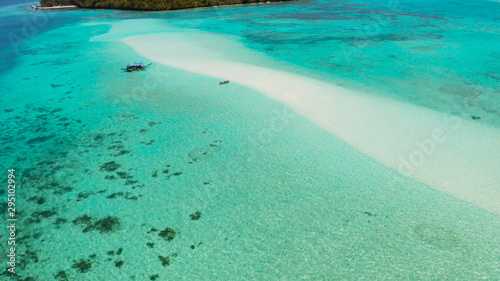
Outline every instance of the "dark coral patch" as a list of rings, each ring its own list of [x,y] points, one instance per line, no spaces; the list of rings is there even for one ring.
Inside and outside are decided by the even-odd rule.
[[[20,255],[20,261],[19,266],[21,269],[25,269],[26,265],[27,265],[30,263],[36,263],[39,261],[37,253],[36,254],[35,250],[31,251],[30,250],[26,250],[26,252],[21,254]]]
[[[370,212],[365,211],[367,212],[364,212],[364,214],[371,217],[372,216],[376,216],[378,215]]]
[[[105,138],[106,137],[102,134],[98,134],[94,136],[94,140],[98,142],[100,142],[104,140]]]
[[[124,261],[119,260],[121,261],[116,261],[115,263],[115,267],[116,267],[120,268],[124,263]]]
[[[64,270],[59,271],[57,274],[54,274],[54,278],[57,280],[62,281],[68,281],[69,279],[68,275],[67,274]]]
[[[147,145],[151,145],[155,143],[155,140],[150,140],[147,142],[141,142],[142,144]]]
[[[143,188],[146,186],[143,184],[138,184],[140,185],[136,185],[132,186],[132,189],[139,188]]]
[[[136,196],[130,196],[132,195],[128,192],[124,193],[125,192],[119,192],[111,194],[105,198],[111,199],[115,199],[113,198],[121,197],[130,200],[137,201],[138,197]]]
[[[183,172],[174,172],[176,173],[169,174],[166,176],[168,180],[171,176],[179,176],[183,174]]]
[[[128,192],[127,192],[125,196],[126,199],[130,200],[137,201],[138,197],[136,196],[130,196]]]
[[[112,145],[107,148],[110,150],[118,150],[124,148],[124,145],[120,144],[114,144],[116,145]]]
[[[162,266],[166,267],[166,266],[170,264],[170,257],[168,256],[166,257],[162,256],[158,256],[160,261],[161,261]]]
[[[58,213],[55,213],[57,212],[50,210],[46,210],[48,211],[37,212],[33,213],[39,215],[45,218],[48,218]]]
[[[159,230],[155,228],[151,228],[147,233],[147,234],[158,231]]]
[[[121,167],[122,165],[114,161],[110,161],[103,164],[100,168],[100,170],[105,170],[103,171],[111,172],[115,171]]]
[[[78,272],[83,273],[88,272],[92,266],[92,264],[90,260],[88,259],[80,259],[80,260],[74,263],[72,267],[73,268],[75,268]]]
[[[192,221],[193,220],[199,220],[201,217],[202,212],[201,211],[198,211],[194,212],[195,213],[189,215]]]
[[[112,155],[113,156],[119,156],[124,155],[130,153],[130,151],[126,150],[120,150],[120,151]]]
[[[175,230],[171,228],[167,227],[166,229],[162,230],[159,234],[159,236],[169,241],[173,240],[176,236],[177,234]]]
[[[120,178],[125,179],[129,179],[133,178],[133,176],[125,172],[117,172],[117,174]]]
[[[77,197],[76,201],[78,202],[83,200],[89,197],[89,196],[94,194],[94,192],[80,192]]]
[[[90,223],[90,222],[92,218],[89,216],[87,215],[83,215],[73,220],[72,222],[76,225],[82,224],[86,224]]]
[[[108,233],[116,231],[119,227],[120,226],[120,222],[118,218],[110,216],[103,219],[96,221],[94,224],[90,225],[83,229],[83,232],[94,231],[92,230],[98,231],[101,233]]]
[[[49,181],[51,182],[46,182],[39,187],[40,189],[45,190],[53,190],[54,194],[61,194],[69,192],[73,190],[73,188],[68,186],[63,186],[57,182],[55,181]]]
[[[50,210],[45,210],[47,211],[36,212],[32,213],[32,214],[30,218],[28,218],[27,222],[28,224],[35,223],[40,223],[43,217],[44,218],[49,218],[57,214],[57,212]]]
[[[55,222],[54,223],[55,225],[59,225],[63,224],[67,222],[67,219],[61,218],[57,218]]]
[[[125,185],[133,185],[139,181],[129,180],[127,180],[125,183]]]
[[[119,193],[114,193],[106,197],[106,198],[111,199],[113,199],[117,197],[123,197],[124,193],[122,192],[117,192]]]

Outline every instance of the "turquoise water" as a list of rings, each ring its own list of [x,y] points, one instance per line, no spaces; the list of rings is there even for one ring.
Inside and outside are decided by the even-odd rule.
[[[121,42],[88,41],[93,37],[108,33],[110,26],[102,23],[145,18],[161,19],[167,25],[237,36],[246,47],[267,54],[285,70],[358,90],[388,96],[470,119],[470,115],[482,117],[476,121],[491,126],[499,127],[499,49],[498,18],[500,3],[489,1],[418,1],[399,1],[399,5],[378,1],[314,1],[155,13],[104,11],[50,11],[44,18],[23,6],[1,7],[0,54],[4,68],[0,74],[1,159],[4,169],[15,168],[18,181],[17,277],[4,273],[4,280],[154,280],[203,280],[388,280],[496,280],[500,278],[500,217],[404,177],[372,160],[280,104],[251,89],[235,84],[219,88],[215,79],[156,64],[148,71],[130,74],[118,70],[126,63],[143,59]],[[26,33],[27,22],[38,23]],[[6,243],[0,252],[4,258],[8,252]],[[0,239],[5,242],[8,233],[3,230]]]

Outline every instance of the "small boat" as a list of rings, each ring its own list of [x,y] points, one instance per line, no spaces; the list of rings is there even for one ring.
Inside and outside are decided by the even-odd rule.
[[[145,64],[141,62],[139,63],[132,63],[127,65],[126,68],[122,68],[122,70],[129,72],[135,71],[144,70],[151,65],[153,64],[151,63],[145,66]]]
[[[226,80],[226,81],[219,82],[220,85],[227,84],[231,81],[230,80]]]

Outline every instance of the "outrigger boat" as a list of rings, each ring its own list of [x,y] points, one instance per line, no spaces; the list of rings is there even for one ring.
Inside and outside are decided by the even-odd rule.
[[[230,80],[226,80],[226,81],[219,82],[220,85],[227,84],[231,81]]]
[[[135,71],[144,70],[151,65],[153,64],[151,63],[145,66],[145,64],[141,62],[139,63],[132,63],[127,65],[126,68],[122,68],[122,70],[129,72]]]

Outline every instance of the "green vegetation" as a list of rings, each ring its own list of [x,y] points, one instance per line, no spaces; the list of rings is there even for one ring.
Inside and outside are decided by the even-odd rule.
[[[216,6],[223,5],[244,4],[289,1],[294,1],[292,0],[40,0],[41,5],[45,7],[63,5],[75,5],[82,8],[111,9],[138,10],[169,10]]]
[[[75,5],[73,0],[41,0],[40,2],[41,6],[45,7],[56,6],[60,6],[58,5],[64,6],[71,5]]]

